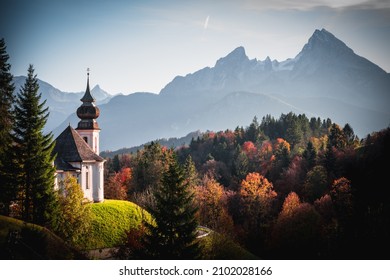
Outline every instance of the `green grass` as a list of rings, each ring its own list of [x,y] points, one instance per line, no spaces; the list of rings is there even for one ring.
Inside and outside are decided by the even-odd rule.
[[[105,202],[90,204],[92,215],[92,228],[84,244],[79,244],[86,250],[115,247],[123,244],[126,236],[126,232],[131,228],[139,227],[143,219],[150,220],[151,218],[150,214],[137,205],[131,202],[118,200],[105,200]]]
[[[0,259],[66,259],[83,258],[83,256],[66,244],[62,239],[45,228],[40,226],[24,222],[10,217],[0,216]],[[14,239],[9,236],[11,232],[17,233],[18,238]]]
[[[229,260],[254,260],[259,258],[254,255],[229,238],[215,232],[211,232],[208,236],[200,239],[200,243],[202,247],[203,259]]]
[[[45,228],[18,220],[10,217],[0,216],[0,259],[83,259],[85,257],[69,246],[60,238]],[[78,244],[85,250],[116,247],[122,245],[126,236],[126,232],[131,228],[137,227],[141,224],[143,219],[151,220],[150,214],[135,204],[127,201],[110,200],[106,200],[102,203],[96,203],[87,205],[91,208],[92,216],[92,227],[84,244]],[[202,247],[202,254],[204,259],[256,259],[258,258],[246,250],[230,239],[212,231],[206,228],[198,228],[203,233],[209,232],[208,236],[204,237],[199,240]],[[9,233],[13,231],[18,231],[20,238],[17,243],[9,243]]]

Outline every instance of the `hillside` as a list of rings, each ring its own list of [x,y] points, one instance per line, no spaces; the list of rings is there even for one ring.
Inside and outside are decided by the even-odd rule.
[[[27,223],[10,217],[0,216],[0,259],[19,259],[23,260],[30,259],[38,259],[42,260],[53,259],[59,260],[70,259],[84,259],[85,257],[67,245],[65,243],[62,239],[45,228],[37,225]]]
[[[126,232],[130,230],[130,228],[135,228],[139,226],[143,219],[150,220],[150,214],[132,202],[115,200],[106,200],[101,203],[88,204],[92,212],[92,229],[90,233],[86,244],[80,244],[82,248],[90,250],[90,249],[109,248],[121,245],[124,241],[126,236]]]
[[[183,137],[178,138],[174,137],[167,139],[158,139],[152,142],[160,143],[159,144],[168,148],[176,148],[181,146],[185,146],[190,144],[192,140],[202,136],[202,134],[199,130],[195,132],[189,133],[189,134]],[[101,156],[105,158],[111,158],[117,155],[126,154],[136,153],[137,151],[142,150],[145,145],[148,145],[152,143],[150,142],[134,147],[128,148],[124,148],[114,151],[104,151],[100,153],[100,157]]]
[[[232,239],[246,250],[262,259],[379,259],[389,248],[389,190],[386,186],[386,163],[389,156],[390,128],[375,132],[362,139],[356,136],[352,127],[348,124],[341,126],[329,119],[309,118],[304,114],[297,115],[291,112],[276,119],[268,115],[259,122],[256,118],[246,127],[238,127],[234,130],[210,131],[195,139],[188,145],[172,151],[154,142],[146,145],[137,153],[120,155],[107,161],[110,183],[131,173],[127,181],[117,184],[128,193],[128,199],[146,207],[153,204],[152,191],[159,183],[166,168],[168,154],[174,152],[185,170],[186,180],[194,192],[194,200],[198,210],[196,216],[199,224]],[[226,240],[220,244],[210,247],[211,258],[223,258]],[[225,252],[230,256],[235,250]]]

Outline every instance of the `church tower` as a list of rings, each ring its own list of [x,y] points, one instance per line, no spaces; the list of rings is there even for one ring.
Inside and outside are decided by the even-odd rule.
[[[95,100],[90,93],[89,80],[89,74],[88,72],[86,92],[81,99],[82,104],[77,110],[77,114],[80,120],[75,131],[70,125],[55,139],[55,146],[53,150],[53,155],[56,155],[54,163],[56,169],[55,188],[59,188],[61,182],[69,175],[75,177],[80,185],[84,194],[84,198],[90,201],[96,202],[100,202],[104,201],[104,164],[105,160],[99,156],[99,137],[100,129],[96,120],[99,116],[100,112],[99,108],[94,105]]]
[[[83,103],[77,110],[77,116],[82,120],[80,120],[76,129],[78,133],[97,155],[100,153],[99,147],[99,137],[100,129],[96,120],[100,116],[100,111],[98,107],[93,103],[96,101],[92,96],[90,92],[89,79],[89,71],[87,74],[87,87],[84,96],[80,99]]]

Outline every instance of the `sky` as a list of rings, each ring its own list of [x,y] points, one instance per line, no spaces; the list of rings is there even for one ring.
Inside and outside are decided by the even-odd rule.
[[[313,1],[293,0],[224,0],[196,0],[192,1],[180,0],[157,1],[153,0],[33,0],[0,0],[0,34],[5,40],[10,57],[11,71],[15,76],[26,75],[29,64],[33,64],[38,78],[51,84],[62,91],[77,92],[85,90],[87,68],[90,68],[90,81],[92,86],[97,84],[111,94],[141,92],[157,93],[176,76],[189,74],[208,66],[212,67],[218,59],[225,56],[239,46],[243,46],[249,58],[263,60],[268,56],[279,61],[296,57],[315,30],[324,28],[344,42],[358,54],[370,60],[390,73],[390,0],[317,0]]]

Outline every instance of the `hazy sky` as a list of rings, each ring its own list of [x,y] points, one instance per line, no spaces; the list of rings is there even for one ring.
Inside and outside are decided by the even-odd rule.
[[[328,0],[303,1],[283,0],[270,1],[258,0],[239,0],[235,1],[203,0],[186,1],[182,0],[155,1],[103,0],[33,0],[0,0],[0,37],[5,37],[13,75],[26,75],[29,63],[34,65],[39,78],[64,91],[81,91],[85,90],[86,68],[91,68],[91,85],[98,84],[105,90],[113,94],[120,92],[126,94],[138,91],[158,92],[177,75],[186,75],[207,66],[214,66],[217,59],[226,55],[238,46],[243,46],[250,59],[255,58],[263,60],[268,56],[279,61],[296,56],[315,30],[325,28],[343,41],[359,55],[364,56],[390,73],[390,1]]]

